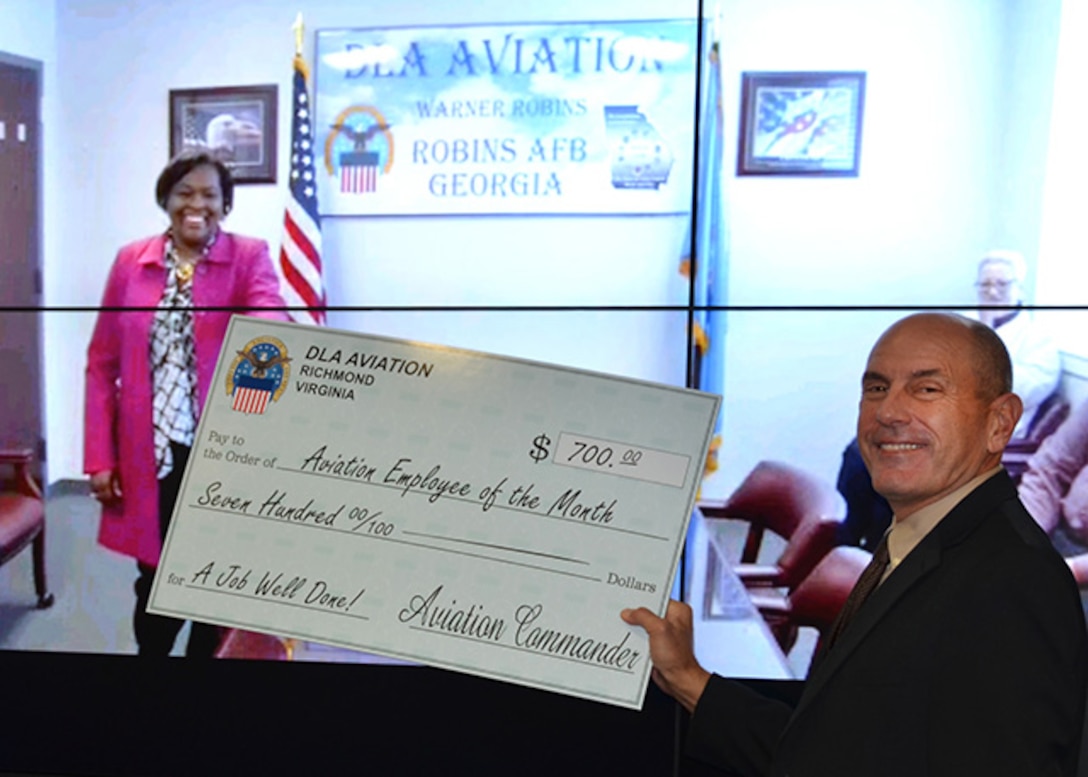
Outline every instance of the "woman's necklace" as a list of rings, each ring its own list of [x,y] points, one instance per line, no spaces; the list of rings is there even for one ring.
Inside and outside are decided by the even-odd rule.
[[[179,285],[184,285],[190,282],[194,274],[195,268],[199,259],[189,259],[181,257],[175,246],[172,251],[173,256],[175,277]]]
[[[183,257],[176,242],[168,232],[169,239],[168,252],[173,264],[175,278],[178,286],[184,286],[192,280],[197,266],[208,253],[217,236],[213,235],[201,251],[194,256]]]
[[[195,263],[185,262],[178,264],[175,270],[175,274],[179,284],[184,285],[188,283],[193,277],[195,267]]]

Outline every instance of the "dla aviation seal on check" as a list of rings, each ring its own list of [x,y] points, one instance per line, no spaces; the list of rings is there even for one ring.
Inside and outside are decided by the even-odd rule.
[[[622,608],[642,606],[665,612],[720,401],[718,396],[653,383],[457,349],[238,316],[233,317],[172,517],[148,611],[367,651],[632,708],[641,708],[651,668],[646,634],[619,619]]]

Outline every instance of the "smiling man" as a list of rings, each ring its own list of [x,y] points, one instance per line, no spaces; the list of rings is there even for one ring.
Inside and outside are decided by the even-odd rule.
[[[858,421],[858,442],[875,487],[895,511],[893,523],[820,651],[795,709],[703,670],[692,654],[691,607],[672,601],[663,620],[644,608],[623,611],[623,619],[648,631],[656,682],[693,713],[687,744],[688,754],[739,775],[928,776],[932,777],[1076,775],[1088,668],[1088,637],[1076,585],[1059,555],[1025,510],[999,460],[1023,408],[1013,392],[1010,358],[998,335],[983,323],[952,315],[920,314],[898,321],[876,342],[864,371]]]
[[[911,317],[886,331],[871,352],[863,379],[858,424],[859,447],[876,491],[889,501],[898,522],[980,478],[989,478],[1000,465],[1001,454],[1023,410],[1019,397],[1011,392],[1011,365],[1002,343],[988,329],[940,314]]]

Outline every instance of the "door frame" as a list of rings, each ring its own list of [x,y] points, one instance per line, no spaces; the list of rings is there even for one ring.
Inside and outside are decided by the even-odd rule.
[[[38,308],[37,357],[38,385],[39,437],[35,452],[36,458],[36,474],[41,484],[47,484],[47,447],[46,440],[47,414],[44,360],[45,302],[44,265],[43,259],[45,226],[44,221],[44,134],[45,128],[43,120],[44,70],[42,61],[14,54],[0,50],[0,64],[30,71],[34,78],[38,101],[33,135],[36,157],[35,177],[36,201],[34,205],[36,220],[35,248],[33,257],[35,280],[36,304]]]

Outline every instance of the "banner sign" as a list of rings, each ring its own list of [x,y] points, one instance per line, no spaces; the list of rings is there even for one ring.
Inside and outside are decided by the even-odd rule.
[[[317,32],[315,150],[320,208],[327,215],[385,215],[487,213],[676,213],[690,210],[695,106],[696,22],[692,20],[339,30]]]

